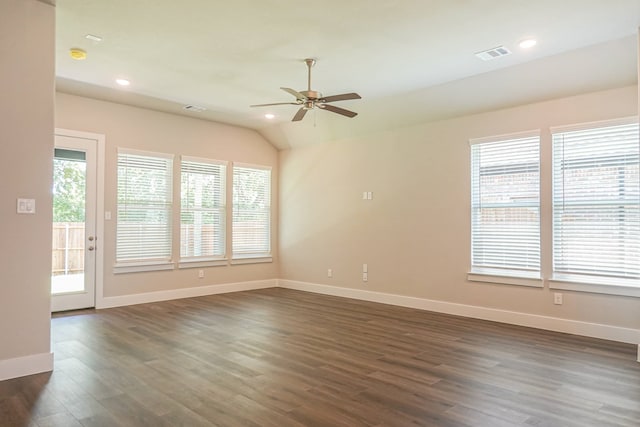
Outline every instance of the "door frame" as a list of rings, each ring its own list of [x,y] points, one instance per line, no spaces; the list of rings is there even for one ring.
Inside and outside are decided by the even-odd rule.
[[[98,308],[103,305],[104,293],[104,259],[105,255],[104,220],[105,216],[104,211],[105,173],[105,135],[101,134],[73,130],[61,128],[56,128],[54,134],[54,140],[57,136],[73,138],[87,139],[96,141],[96,219],[95,230],[96,242],[95,265],[95,284],[94,307]]]

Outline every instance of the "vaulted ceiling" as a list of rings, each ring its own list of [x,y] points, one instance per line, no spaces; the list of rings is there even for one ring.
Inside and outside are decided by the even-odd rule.
[[[288,0],[180,0],[57,0],[57,90],[256,129],[280,149],[326,140],[591,91],[636,84],[637,32],[640,25],[640,0],[326,0],[311,2]],[[302,122],[290,122],[298,107],[290,105],[250,109],[249,104],[295,101],[280,86],[306,90],[307,80],[304,58],[308,57],[316,58],[311,87],[327,95],[357,91],[363,99],[334,104],[360,113],[353,120],[325,111],[311,111]],[[512,54],[488,61],[479,60],[474,53],[504,45]],[[85,61],[72,60],[69,48],[80,48],[88,52]],[[517,43],[527,38],[536,38],[537,45],[525,51]],[[127,78],[132,84],[124,89],[115,83],[115,78]],[[183,109],[186,104],[207,108],[202,113]],[[267,111],[276,115],[271,121],[263,117]],[[86,39],[88,34],[100,37],[101,41]]]

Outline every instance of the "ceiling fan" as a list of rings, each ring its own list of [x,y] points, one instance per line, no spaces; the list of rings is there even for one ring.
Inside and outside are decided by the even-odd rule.
[[[299,121],[303,119],[307,111],[317,108],[339,114],[350,118],[355,117],[358,113],[329,104],[338,101],[357,99],[361,99],[361,96],[356,93],[348,93],[330,96],[324,96],[318,91],[311,90],[311,69],[315,64],[317,60],[310,58],[304,59],[308,69],[308,86],[306,91],[297,91],[293,89],[285,87],[280,88],[296,97],[296,102],[286,102],[252,105],[249,107],[259,107],[281,105],[300,105],[301,107],[291,121]]]

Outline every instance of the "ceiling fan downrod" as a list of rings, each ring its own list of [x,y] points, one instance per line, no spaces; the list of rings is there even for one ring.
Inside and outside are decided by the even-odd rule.
[[[310,92],[311,92],[311,68],[315,65],[316,61],[316,60],[312,58],[311,58],[304,59],[308,69],[308,86],[307,91]]]
[[[304,59],[308,69],[308,81],[307,90],[299,92],[306,98],[302,100],[304,105],[303,108],[310,109],[314,108],[316,101],[322,98],[322,93],[315,91],[311,90],[311,68],[316,64],[316,60],[312,58]]]

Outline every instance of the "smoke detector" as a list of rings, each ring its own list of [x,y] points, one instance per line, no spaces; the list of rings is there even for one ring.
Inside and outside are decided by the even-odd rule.
[[[71,58],[75,60],[82,60],[86,59],[87,55],[86,51],[82,49],[78,48],[71,48],[69,53],[70,53]]]

